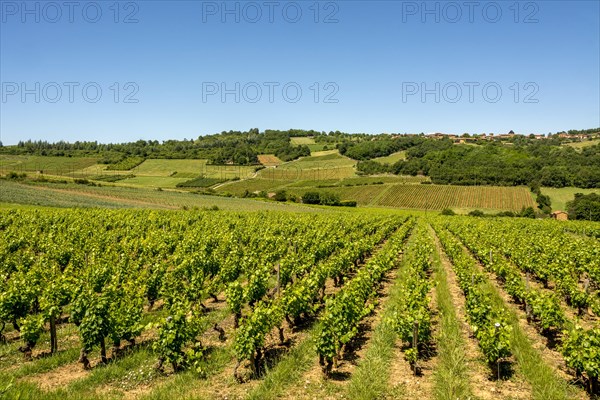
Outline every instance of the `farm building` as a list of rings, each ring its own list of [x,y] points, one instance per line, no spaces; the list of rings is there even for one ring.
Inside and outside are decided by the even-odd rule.
[[[568,212],[558,210],[551,213],[552,218],[556,219],[557,220],[568,220]]]

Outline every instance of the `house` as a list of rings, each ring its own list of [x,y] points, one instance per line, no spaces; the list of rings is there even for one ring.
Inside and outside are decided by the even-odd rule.
[[[558,210],[555,211],[551,213],[551,217],[557,220],[568,220],[568,213],[564,211]]]

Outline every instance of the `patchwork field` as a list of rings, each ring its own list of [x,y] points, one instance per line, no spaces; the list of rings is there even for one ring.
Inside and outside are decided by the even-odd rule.
[[[555,210],[561,210],[566,211],[566,202],[573,200],[575,194],[578,193],[588,194],[593,193],[600,194],[600,189],[590,189],[570,188],[572,187],[564,188],[555,188],[543,187],[541,190],[543,194],[550,196],[552,208]]]
[[[406,160],[406,153],[405,151],[401,151],[392,154],[388,156],[375,158],[372,160],[383,164],[393,164],[401,160]]]
[[[322,210],[294,204],[283,204],[270,201],[262,201],[246,199],[210,196],[165,190],[161,191],[149,189],[115,186],[92,187],[87,185],[46,183],[24,184],[0,180],[0,203],[9,204],[20,204],[38,206],[63,207],[143,208],[164,209],[172,210],[186,208],[210,208],[216,206],[220,209],[229,210],[242,210],[246,211],[269,210],[310,212],[318,212]]]
[[[44,174],[53,175],[69,175],[77,173],[81,170],[95,165],[100,159],[88,157],[56,157],[34,156],[22,156],[0,155],[0,174],[6,174],[12,171],[20,173],[36,173],[40,172]]]
[[[276,168],[269,168],[259,171],[258,176],[264,179],[277,180],[312,180],[341,179],[353,176],[355,175],[355,161],[340,155],[336,152],[327,152],[323,155],[306,157],[287,163],[281,165]]]

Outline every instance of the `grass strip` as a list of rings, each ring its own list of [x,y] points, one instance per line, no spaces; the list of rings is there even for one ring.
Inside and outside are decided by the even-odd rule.
[[[436,399],[449,400],[473,398],[469,382],[468,362],[464,351],[465,347],[461,332],[460,324],[455,311],[448,285],[446,273],[442,267],[439,251],[434,251],[434,264],[437,301],[440,317],[440,334],[437,339],[439,364],[434,372],[434,395]]]

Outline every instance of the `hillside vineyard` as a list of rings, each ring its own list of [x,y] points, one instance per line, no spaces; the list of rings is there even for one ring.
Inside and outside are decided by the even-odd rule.
[[[489,398],[586,399],[597,393],[600,370],[600,297],[600,248],[598,223],[500,218],[449,217],[393,212],[333,212],[316,214],[273,212],[173,211],[55,209],[0,211],[0,393],[11,398],[377,398],[409,398],[419,393],[423,399]]]

